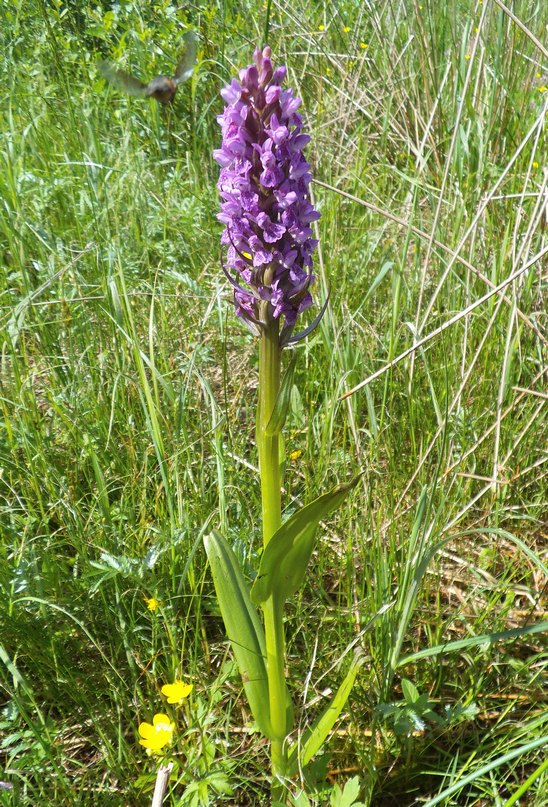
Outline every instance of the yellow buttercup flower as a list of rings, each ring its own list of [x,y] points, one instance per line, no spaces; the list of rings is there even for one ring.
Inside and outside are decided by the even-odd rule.
[[[170,704],[179,704],[190,695],[194,684],[185,682],[181,680],[176,680],[171,684],[166,684],[162,686],[161,690],[163,694],[167,696],[167,702]]]
[[[302,454],[302,449],[298,449],[290,453],[290,457],[291,461],[295,462]]]
[[[162,713],[158,713],[154,715],[152,724],[144,722],[139,725],[139,734],[141,738],[139,742],[146,750],[148,754],[159,753],[167,745],[171,743],[175,726],[168,716]]]
[[[364,50],[368,48],[368,44],[364,42],[360,42],[360,45],[359,45],[362,50]]]
[[[152,611],[156,611],[159,608],[160,604],[159,600],[154,597],[150,597],[150,598],[145,597],[145,601],[147,605],[148,610]]]
[[[544,85],[542,85],[538,87],[538,91],[542,93],[548,91],[548,86]]]
[[[539,163],[537,161],[533,161],[532,163],[532,167],[536,169],[539,167]]]
[[[467,60],[468,60],[472,57],[471,56],[470,54],[465,54],[465,57],[463,57]]]
[[[343,32],[346,33],[350,32],[351,28],[348,26],[344,26],[343,28]]]
[[[318,30],[321,32],[323,32],[325,30],[325,26],[322,24],[321,24],[318,26]]]

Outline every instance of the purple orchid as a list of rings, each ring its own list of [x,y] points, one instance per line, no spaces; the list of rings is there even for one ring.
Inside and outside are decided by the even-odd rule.
[[[313,304],[309,288],[314,280],[312,255],[318,243],[312,236],[310,224],[321,217],[310,202],[309,185],[311,180],[310,167],[302,152],[310,138],[302,132],[302,117],[296,112],[302,101],[289,89],[280,89],[286,74],[285,67],[272,68],[270,47],[254,53],[254,64],[241,71],[221,93],[226,105],[224,113],[217,118],[222,130],[222,147],[213,153],[221,168],[218,184],[221,200],[221,212],[217,217],[226,225],[221,240],[228,248],[225,270],[233,286],[236,312],[257,333],[272,320],[283,317],[282,344],[288,341],[298,315]]]

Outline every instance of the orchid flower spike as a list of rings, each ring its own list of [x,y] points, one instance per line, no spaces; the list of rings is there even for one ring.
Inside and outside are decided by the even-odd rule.
[[[302,101],[289,89],[281,89],[286,73],[286,67],[273,67],[270,47],[255,51],[253,64],[239,72],[239,80],[235,79],[220,92],[227,106],[218,121],[222,129],[222,147],[213,153],[221,168],[218,184],[221,200],[221,212],[217,217],[226,226],[220,242],[228,248],[224,268],[234,288],[234,301],[237,315],[257,334],[274,319],[279,319],[283,324],[280,340],[282,346],[310,332],[310,327],[301,335],[291,337],[297,316],[313,304],[310,288],[314,281],[312,256],[318,242],[312,236],[311,224],[321,217],[310,202],[309,186],[311,180],[310,167],[302,151],[311,138],[302,131],[302,119],[297,111]]]

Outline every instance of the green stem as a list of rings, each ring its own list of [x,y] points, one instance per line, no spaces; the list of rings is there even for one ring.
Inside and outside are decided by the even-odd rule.
[[[265,547],[281,525],[281,480],[279,456],[279,435],[267,436],[265,431],[273,411],[280,387],[281,361],[281,350],[279,344],[279,321],[272,321],[263,331],[261,338],[259,364],[259,396],[257,426],[257,438],[261,486],[263,535],[263,543]],[[282,608],[272,596],[263,606],[265,629],[270,715],[270,720],[274,736],[271,746],[272,773],[274,778],[273,790],[279,799],[280,793],[279,776],[285,776],[287,758],[285,740],[288,730],[287,719],[287,692],[285,680],[285,641]]]
[[[262,331],[259,360],[259,395],[257,425],[257,436],[261,485],[263,532],[263,540],[265,547],[281,524],[281,480],[279,460],[279,435],[268,437],[265,432],[279,392],[281,369],[281,350],[279,346],[279,336],[278,321],[274,320]]]

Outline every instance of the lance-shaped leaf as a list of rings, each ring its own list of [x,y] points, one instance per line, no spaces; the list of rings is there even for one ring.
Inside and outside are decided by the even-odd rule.
[[[258,574],[251,591],[251,600],[256,604],[262,604],[275,592],[277,601],[282,606],[286,599],[298,590],[302,585],[308,563],[314,548],[316,533],[319,522],[340,505],[353,487],[358,483],[359,476],[347,484],[339,485],[302,508],[287,520],[276,532],[270,540],[263,553]]]
[[[291,391],[293,384],[293,380],[297,357],[297,354],[294,354],[286,371],[271,415],[265,430],[266,437],[271,437],[280,433],[284,425],[286,419],[291,396]]]
[[[269,716],[269,705],[268,686],[265,659],[266,655],[264,631],[256,610],[250,600],[248,587],[242,575],[236,558],[231,548],[222,535],[215,531],[203,538],[210,565],[219,605],[227,633],[243,682],[245,692],[253,716],[261,732],[268,738],[272,738]]]
[[[288,344],[297,342],[305,338],[317,327],[326,311],[329,300],[329,295],[328,295],[321,310],[307,328],[299,333],[292,336],[294,326],[287,326],[283,328],[280,337],[280,345],[282,348]]]
[[[295,775],[299,768],[304,768],[323,745],[346,704],[359,670],[364,663],[365,659],[362,650],[357,650],[355,654],[348,672],[328,707],[304,733],[302,739],[290,749],[288,756],[288,767],[289,775]]]

